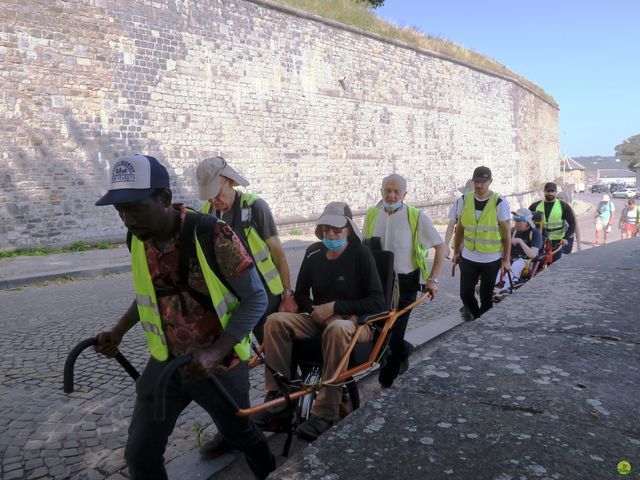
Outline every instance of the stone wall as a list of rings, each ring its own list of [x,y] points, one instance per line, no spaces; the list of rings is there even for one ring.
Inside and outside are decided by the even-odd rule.
[[[138,152],[154,155],[171,171],[175,198],[197,205],[194,172],[198,159],[220,153],[251,181],[250,190],[268,200],[279,223],[299,223],[316,215],[329,200],[346,200],[357,211],[377,200],[379,181],[392,170],[410,177],[408,201],[423,205],[447,203],[478,163],[494,169],[494,189],[507,194],[534,190],[557,173],[559,138],[557,109],[514,81],[263,0],[32,0],[0,2],[0,117],[3,126],[0,137],[0,249],[66,245],[79,240],[90,241],[121,239],[124,231],[113,209],[92,205],[105,190],[109,162],[123,153]]]

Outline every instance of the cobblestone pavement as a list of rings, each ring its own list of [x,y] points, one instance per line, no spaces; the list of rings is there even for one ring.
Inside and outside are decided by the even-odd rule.
[[[130,274],[117,274],[103,277],[0,292],[1,317],[0,325],[4,334],[0,338],[1,365],[0,386],[0,477],[6,480],[47,478],[120,479],[127,477],[123,454],[135,394],[133,382],[116,362],[100,357],[91,350],[85,351],[76,364],[76,392],[66,396],[62,391],[62,374],[64,362],[69,351],[76,343],[112,325],[132,301],[132,284]],[[171,437],[165,460],[170,460],[196,447],[200,425],[208,436],[214,431],[210,420],[197,405],[192,404],[182,414]],[[455,313],[459,306],[457,277],[452,279],[448,262],[441,275],[440,294],[434,302],[419,306],[412,314],[409,330],[419,328],[429,321]],[[147,357],[142,331],[137,326],[125,338],[121,350],[137,369],[142,370]],[[261,368],[252,373],[251,403],[258,403],[264,395]],[[297,250],[289,260],[292,272],[297,272],[303,250]],[[583,238],[591,236],[585,227]]]
[[[70,395],[62,393],[62,371],[67,354],[76,343],[112,325],[132,301],[132,282],[129,274],[118,274],[100,278],[1,292],[2,317],[0,323],[4,334],[0,339],[2,373],[0,377],[0,455],[2,459],[1,476],[4,480],[23,478],[86,478],[90,479],[117,478],[126,474],[123,451],[135,394],[133,382],[115,361],[106,359],[87,349],[77,362],[75,371],[76,391]],[[210,420],[197,405],[191,404],[182,415],[171,438],[166,457],[167,461],[196,446],[198,424],[211,433]],[[413,314],[410,329],[418,327],[429,318],[435,318],[457,308],[457,295],[453,281],[445,275],[442,284],[440,297],[431,304],[419,307]],[[136,368],[143,369],[147,354],[142,331],[136,326],[125,338],[120,349]],[[261,368],[252,373],[251,403],[257,403],[264,397]]]

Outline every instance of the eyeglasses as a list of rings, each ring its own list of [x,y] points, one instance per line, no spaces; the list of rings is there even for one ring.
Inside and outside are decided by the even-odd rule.
[[[329,233],[329,231],[331,231],[336,234],[340,234],[345,227],[346,229],[346,225],[342,227],[337,227],[326,225],[322,225],[320,230],[324,233]]]

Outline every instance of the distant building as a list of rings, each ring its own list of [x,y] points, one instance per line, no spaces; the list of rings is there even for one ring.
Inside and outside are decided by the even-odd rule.
[[[626,169],[598,169],[597,172],[597,183],[607,184],[616,183],[621,183],[630,186],[636,186],[636,173],[630,170]]]
[[[585,167],[580,163],[568,156],[565,155],[560,158],[560,165],[564,184],[573,184],[574,186],[573,190],[584,191],[585,179]]]

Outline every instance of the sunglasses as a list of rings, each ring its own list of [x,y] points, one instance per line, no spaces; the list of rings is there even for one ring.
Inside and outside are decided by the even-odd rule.
[[[320,230],[324,233],[329,233],[327,232],[331,231],[336,234],[340,234],[345,227],[346,229],[346,225],[342,227],[337,227],[326,225],[322,225]]]

